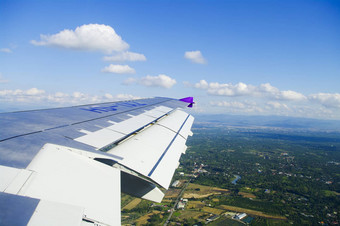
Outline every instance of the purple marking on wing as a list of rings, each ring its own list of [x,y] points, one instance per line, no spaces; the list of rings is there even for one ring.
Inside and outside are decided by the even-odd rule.
[[[187,98],[183,98],[179,100],[187,103],[188,103],[190,104],[186,107],[188,107],[192,108],[194,103],[196,102],[193,101],[193,97],[185,97]]]

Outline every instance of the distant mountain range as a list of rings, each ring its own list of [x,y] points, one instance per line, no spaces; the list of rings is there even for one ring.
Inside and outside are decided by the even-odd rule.
[[[233,115],[226,115],[222,114],[210,115],[200,114],[202,115],[195,115],[196,122],[201,122],[220,123],[227,124],[231,126],[246,126],[244,127],[253,126],[258,126],[273,127],[297,129],[308,129],[325,130],[340,131],[340,120],[326,120],[306,118],[301,118],[281,116],[255,116]]]

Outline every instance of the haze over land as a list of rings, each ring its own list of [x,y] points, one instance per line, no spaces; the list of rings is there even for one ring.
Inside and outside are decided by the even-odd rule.
[[[200,114],[196,115],[196,119],[195,123],[198,127],[201,123],[205,126],[210,123],[215,126],[219,123],[222,128],[223,126],[230,127],[237,127],[260,128],[276,129],[275,128],[282,130],[285,129],[289,131],[297,131],[295,130],[304,131],[329,131],[340,132],[340,120],[327,120],[317,119],[301,118],[282,116],[257,116],[235,115],[224,114],[216,115],[208,115]]]
[[[337,1],[143,1],[39,1],[5,0],[0,2],[0,93],[1,111],[7,111],[72,105],[156,96],[178,97],[195,96],[197,103],[194,112],[206,114],[272,115],[328,119],[340,119],[340,5]]]
[[[134,223],[147,224],[162,224],[169,218],[169,225],[193,225],[200,222],[214,226],[219,225],[244,225],[236,216],[240,214],[246,215],[241,221],[250,223],[250,225],[339,225],[339,200],[340,136],[339,125],[332,127],[329,121],[280,117],[274,117],[252,116],[254,117],[217,115],[213,117],[209,116],[197,116],[193,128],[194,136],[189,138],[187,144],[189,148],[181,158],[181,163],[175,174],[172,187],[168,190],[161,204],[156,204],[146,201],[137,200],[131,197],[123,196],[122,202],[123,216],[123,223],[128,224]],[[176,203],[181,197],[182,201]]]

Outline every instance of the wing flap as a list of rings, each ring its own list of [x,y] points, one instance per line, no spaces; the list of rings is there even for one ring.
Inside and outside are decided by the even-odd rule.
[[[179,158],[183,152],[184,154],[186,148],[185,144],[187,136],[191,133],[190,129],[193,122],[193,117],[190,115],[180,110],[175,110],[151,126],[137,134],[131,138],[121,143],[107,152],[123,158],[117,162],[122,165],[144,176],[149,178],[161,186],[167,189],[169,186],[173,174],[178,165]]]
[[[182,137],[178,136],[177,137],[169,148],[164,155],[161,156],[152,169],[149,173],[148,175],[152,180],[157,182],[159,184],[166,189],[168,189],[173,175],[179,164],[179,160],[184,149],[186,149],[185,142],[185,141]]]
[[[145,176],[147,176],[155,162],[158,160],[162,153],[165,149],[164,144],[169,144],[174,133],[171,131],[163,127],[154,125],[124,142],[107,152],[110,154],[113,154],[122,158],[119,162],[121,164]]]

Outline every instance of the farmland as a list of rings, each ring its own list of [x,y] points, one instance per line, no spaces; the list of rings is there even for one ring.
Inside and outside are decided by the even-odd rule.
[[[330,225],[339,222],[339,193],[340,141],[338,133],[328,133],[309,131],[293,131],[282,129],[224,127],[220,124],[200,124],[194,130],[195,135],[188,142],[189,147],[186,154],[181,159],[181,163],[174,176],[173,181],[178,180],[182,182],[177,185],[168,189],[162,202],[158,204],[143,200],[137,201],[132,197],[122,196],[122,224],[141,224],[160,225],[165,223],[167,219],[171,215],[168,225],[192,225],[198,223],[217,225],[240,225],[247,222],[251,225],[316,225],[320,222],[326,222]],[[234,219],[237,215],[243,213],[247,216],[241,220]],[[175,202],[179,197],[183,206],[179,209]],[[241,178],[232,183],[236,179],[238,174]]]

